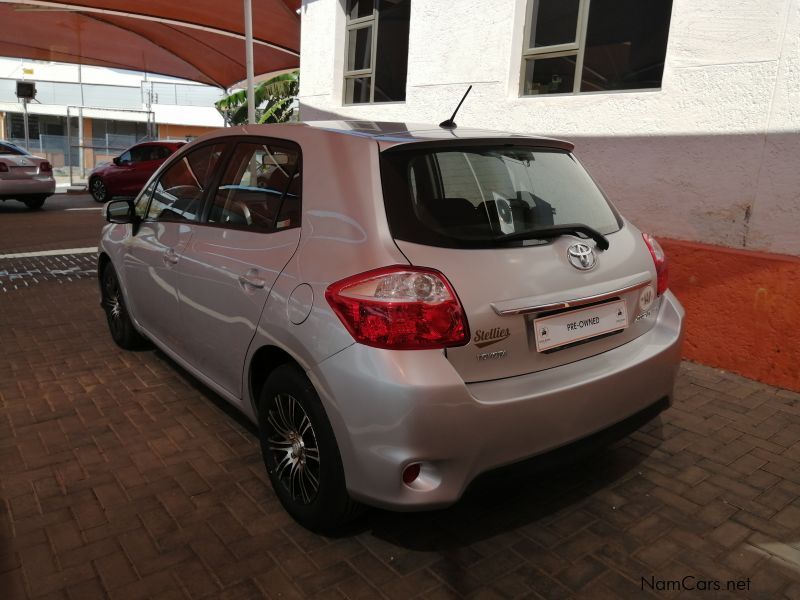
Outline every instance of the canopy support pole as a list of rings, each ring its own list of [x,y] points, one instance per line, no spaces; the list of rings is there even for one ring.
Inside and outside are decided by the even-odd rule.
[[[23,116],[24,126],[25,150],[29,152],[29,129],[28,104],[28,98],[23,98]]]
[[[78,67],[78,83],[80,88],[81,104],[78,110],[78,139],[79,161],[79,172],[82,180],[85,176],[85,152],[83,107],[84,105],[84,93],[82,79],[82,66],[79,62]]]
[[[246,66],[247,88],[248,123],[254,125],[256,121],[255,116],[254,79],[253,40],[252,13],[252,0],[243,0],[244,4],[245,36]]]

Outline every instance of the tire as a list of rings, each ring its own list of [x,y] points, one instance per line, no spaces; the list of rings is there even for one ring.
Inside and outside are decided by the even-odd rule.
[[[40,210],[43,206],[48,196],[43,195],[41,196],[33,196],[25,198],[23,201],[27,208],[31,210]]]
[[[320,400],[310,381],[298,367],[292,364],[285,364],[278,367],[270,374],[262,388],[259,401],[259,434],[264,462],[274,490],[284,508],[299,524],[316,533],[334,533],[351,521],[360,513],[361,505],[353,501],[346,490],[344,474],[339,451],[331,426]]]
[[[94,200],[99,203],[105,203],[112,199],[112,195],[109,192],[103,180],[99,177],[93,177],[89,182],[89,190]]]
[[[109,263],[104,268],[101,277],[101,286],[102,306],[105,311],[111,337],[118,346],[127,350],[134,350],[147,346],[147,341],[135,328],[127,310],[117,276],[113,266]]]

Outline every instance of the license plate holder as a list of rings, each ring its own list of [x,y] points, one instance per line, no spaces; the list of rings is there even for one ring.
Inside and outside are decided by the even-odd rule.
[[[543,352],[556,349],[571,344],[625,329],[628,325],[627,309],[625,301],[620,300],[610,302],[539,318],[533,321],[534,333],[537,352]]]

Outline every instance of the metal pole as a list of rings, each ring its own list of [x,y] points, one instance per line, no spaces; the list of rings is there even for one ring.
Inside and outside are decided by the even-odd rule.
[[[28,103],[28,99],[23,97],[23,108],[24,116],[23,114],[24,127],[25,149],[29,152],[29,120],[27,107]]]
[[[67,133],[66,135],[67,139],[66,142],[67,164],[69,168],[70,186],[74,186],[72,163],[72,155],[71,132],[71,121],[70,106],[67,107],[66,124]]]
[[[252,15],[252,4],[251,0],[243,0],[244,4],[246,67],[248,116],[248,123],[255,124],[254,74]]]
[[[84,94],[82,80],[82,68],[81,64],[78,64],[78,81],[80,89],[81,100],[81,104],[78,110],[78,138],[79,160],[79,171],[82,180],[85,176],[84,124],[83,116]]]

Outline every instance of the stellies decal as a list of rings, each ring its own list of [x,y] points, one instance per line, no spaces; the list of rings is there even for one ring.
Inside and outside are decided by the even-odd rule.
[[[510,336],[510,330],[507,328],[502,328],[496,327],[489,330],[477,330],[473,338],[473,342],[479,349],[489,345],[505,340]]]

